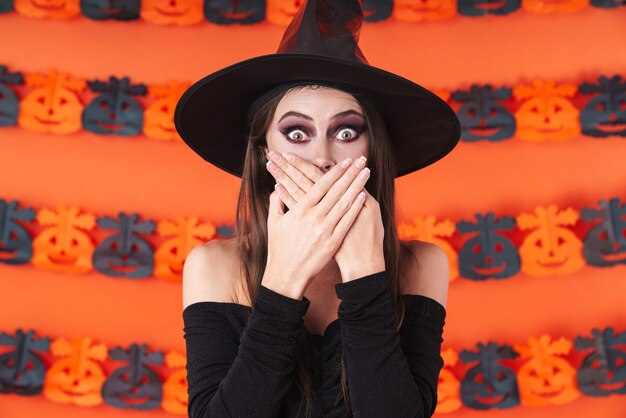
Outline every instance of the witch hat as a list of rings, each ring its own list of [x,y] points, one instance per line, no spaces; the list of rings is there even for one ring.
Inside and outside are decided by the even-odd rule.
[[[447,103],[429,90],[407,79],[369,64],[358,45],[358,41],[363,18],[360,0],[308,0],[303,4],[286,29],[276,53],[254,57],[231,65],[208,75],[196,82],[183,93],[176,106],[174,120],[176,128],[182,139],[205,160],[236,176],[241,177],[247,141],[247,125],[249,113],[275,91],[278,86],[285,83],[296,84],[303,81],[318,81],[328,85],[349,85],[366,95],[377,107],[385,119],[393,147],[396,164],[396,178],[432,164],[446,155],[458,144],[461,131],[457,116]]]

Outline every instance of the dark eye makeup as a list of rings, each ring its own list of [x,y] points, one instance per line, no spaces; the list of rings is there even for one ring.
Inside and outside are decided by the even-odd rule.
[[[342,130],[347,129],[352,129],[356,133],[354,137],[350,139],[339,139],[340,142],[349,143],[354,141],[360,137],[360,136],[367,128],[366,124],[359,124],[355,125],[351,124],[342,124],[334,128],[330,128],[336,133]],[[298,130],[303,131],[305,135],[310,136],[312,135],[312,131],[307,126],[297,125],[290,125],[279,129],[282,134],[284,135],[287,140],[293,143],[299,143],[307,141],[301,140],[295,140],[290,137],[289,134],[294,131]]]

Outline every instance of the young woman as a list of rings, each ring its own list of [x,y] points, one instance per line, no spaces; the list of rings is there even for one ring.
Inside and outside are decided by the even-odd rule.
[[[211,241],[192,250],[186,259],[183,277],[183,314],[187,352],[189,415],[193,417],[418,417],[432,415],[436,406],[438,374],[444,362],[440,356],[448,283],[448,262],[444,252],[434,245],[420,241],[400,242],[396,234],[394,179],[439,160],[455,146],[461,133],[457,118],[448,106],[433,94],[411,82],[367,65],[355,42],[355,19],[362,18],[359,1],[308,1],[287,29],[278,53],[234,64],[197,82],[181,97],[174,120],[183,140],[209,162],[242,178],[238,203],[236,239]],[[352,62],[336,43],[324,49],[296,52],[304,35],[318,34],[320,46],[329,40],[328,27],[350,32],[346,45],[356,57]],[[211,97],[231,97],[231,105],[222,103],[212,112]],[[302,29],[310,25],[322,25],[317,32]],[[245,77],[253,72],[261,77],[253,81]]]

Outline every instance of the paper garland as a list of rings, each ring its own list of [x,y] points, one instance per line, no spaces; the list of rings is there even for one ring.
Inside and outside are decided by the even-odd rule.
[[[492,212],[476,213],[473,220],[462,220],[455,223],[449,219],[438,220],[435,216],[416,216],[411,224],[401,223],[398,227],[398,236],[404,240],[419,240],[434,243],[446,252],[450,265],[450,282],[460,277],[476,281],[509,279],[521,272],[532,277],[562,276],[576,272],[586,265],[605,268],[626,263],[626,204],[615,197],[608,200],[600,200],[597,207],[588,207],[577,210],[570,207],[562,209],[555,204],[536,207],[533,212],[498,217]],[[43,269],[71,273],[84,273],[93,270],[110,277],[133,279],[145,279],[153,276],[170,281],[180,282],[185,258],[192,248],[211,239],[233,237],[235,229],[225,224],[219,227],[200,221],[197,216],[180,217],[175,221],[142,220],[140,214],[120,212],[115,216],[97,216],[83,212],[75,206],[50,209],[20,208],[17,200],[0,199],[0,222],[5,226],[0,237],[0,263],[15,265],[30,263]],[[35,233],[25,227],[30,223],[33,229],[37,223],[39,231]],[[95,236],[106,236],[98,241]]]
[[[437,413],[449,413],[464,407],[480,410],[512,408],[521,405],[532,407],[566,404],[581,396],[600,397],[626,394],[626,332],[615,333],[612,327],[593,329],[591,337],[584,336],[575,338],[573,342],[566,338],[553,339],[548,334],[529,338],[526,343],[511,345],[490,341],[486,344],[478,343],[475,349],[457,351],[451,348],[442,348],[443,368],[439,376]],[[26,332],[18,328],[14,334],[0,333],[0,365],[0,393],[12,393],[25,396],[41,394],[53,402],[91,407],[103,404],[122,409],[151,410],[162,408],[171,413],[185,415],[187,411],[186,359],[184,353],[173,350],[166,353],[156,350],[149,350],[147,344],[132,343],[127,347],[115,347],[110,349],[88,337],[56,338],[52,343],[48,337],[35,337],[34,329]],[[107,358],[121,365],[107,375],[103,366]],[[164,378],[166,367],[175,370]]]
[[[6,66],[0,65],[0,127],[16,126],[39,133],[70,134],[84,130],[99,135],[133,136],[142,135],[159,140],[181,141],[173,122],[174,111],[179,98],[192,83],[172,81],[162,84],[149,86],[131,81],[129,77],[110,76],[108,81],[98,80],[89,81],[52,69],[45,74],[25,74],[21,72],[9,72]],[[535,80],[530,84],[521,84],[512,88],[473,84],[467,89],[458,89],[451,92],[434,91],[455,109],[462,126],[461,140],[465,142],[498,142],[515,138],[531,142],[548,141],[567,141],[582,135],[595,139],[611,137],[626,137],[626,80],[619,75],[600,76],[597,81],[577,84]],[[21,89],[24,97],[20,100],[11,87]]]
[[[64,2],[63,7],[44,7],[26,0],[0,0],[0,13],[8,13],[14,10],[21,15],[33,18],[63,20],[74,19],[80,16],[94,20],[114,20],[127,21],[140,19],[154,24],[184,26],[197,25],[204,21],[217,25],[254,24],[266,21],[279,26],[286,26],[292,19],[303,0],[242,0],[235,2],[228,0],[181,0],[174,2],[163,0],[119,0],[114,3],[115,7],[109,7],[95,0],[73,0]],[[565,13],[577,12],[591,6],[596,8],[613,9],[625,5],[621,0],[572,0],[558,3],[542,0],[507,0],[497,3],[487,0],[446,0],[423,2],[412,0],[363,0],[362,5],[365,22],[377,22],[391,19],[407,22],[421,22],[446,20],[459,16],[471,17],[496,16],[505,16],[522,9],[531,14]]]

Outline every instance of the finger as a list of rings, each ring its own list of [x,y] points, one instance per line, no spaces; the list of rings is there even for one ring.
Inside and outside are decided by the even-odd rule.
[[[365,193],[360,192],[352,203],[349,209],[336,225],[333,231],[332,236],[332,240],[337,240],[341,242],[356,219],[362,208],[365,200]]]
[[[369,169],[364,167],[365,161],[361,159],[357,159],[354,164],[351,165],[340,179],[335,182],[327,193],[322,199],[318,205],[320,211],[322,215],[327,215],[332,209],[346,191],[353,183],[355,179],[358,179],[361,186],[359,186],[359,191],[365,184],[369,176]]]
[[[282,157],[279,153],[272,151],[269,152],[269,157],[298,187],[306,193],[312,186],[315,182],[310,179],[300,170],[295,166],[290,163],[287,159]]]
[[[296,203],[297,203],[284,187],[281,184],[277,183],[275,187],[275,191],[278,192],[279,197],[284,204],[290,209],[293,208]]]
[[[269,160],[266,164],[267,168],[271,174],[275,179],[277,183],[281,184],[286,190],[296,201],[300,201],[306,193],[273,161]]]
[[[279,192],[275,190],[275,191],[270,194],[269,199],[268,219],[275,219],[280,216],[284,215],[284,209],[282,200],[280,199]]]
[[[303,198],[299,200],[302,207],[312,207],[318,204],[332,186],[346,171],[350,166],[352,159],[348,157],[343,161],[341,163],[334,166],[320,178]]]
[[[364,187],[369,177],[369,170],[361,170],[366,175],[362,176],[359,174],[356,179],[353,180],[349,187],[330,210],[326,216],[328,220],[332,225],[336,225],[349,209],[360,193],[363,193],[364,205],[367,199],[367,192]]]
[[[290,165],[304,174],[312,183],[316,183],[319,179],[324,173],[318,166],[305,159],[291,153],[285,152],[281,155],[288,161]],[[285,170],[290,177],[292,176],[289,170]],[[308,189],[302,189],[308,192]]]

